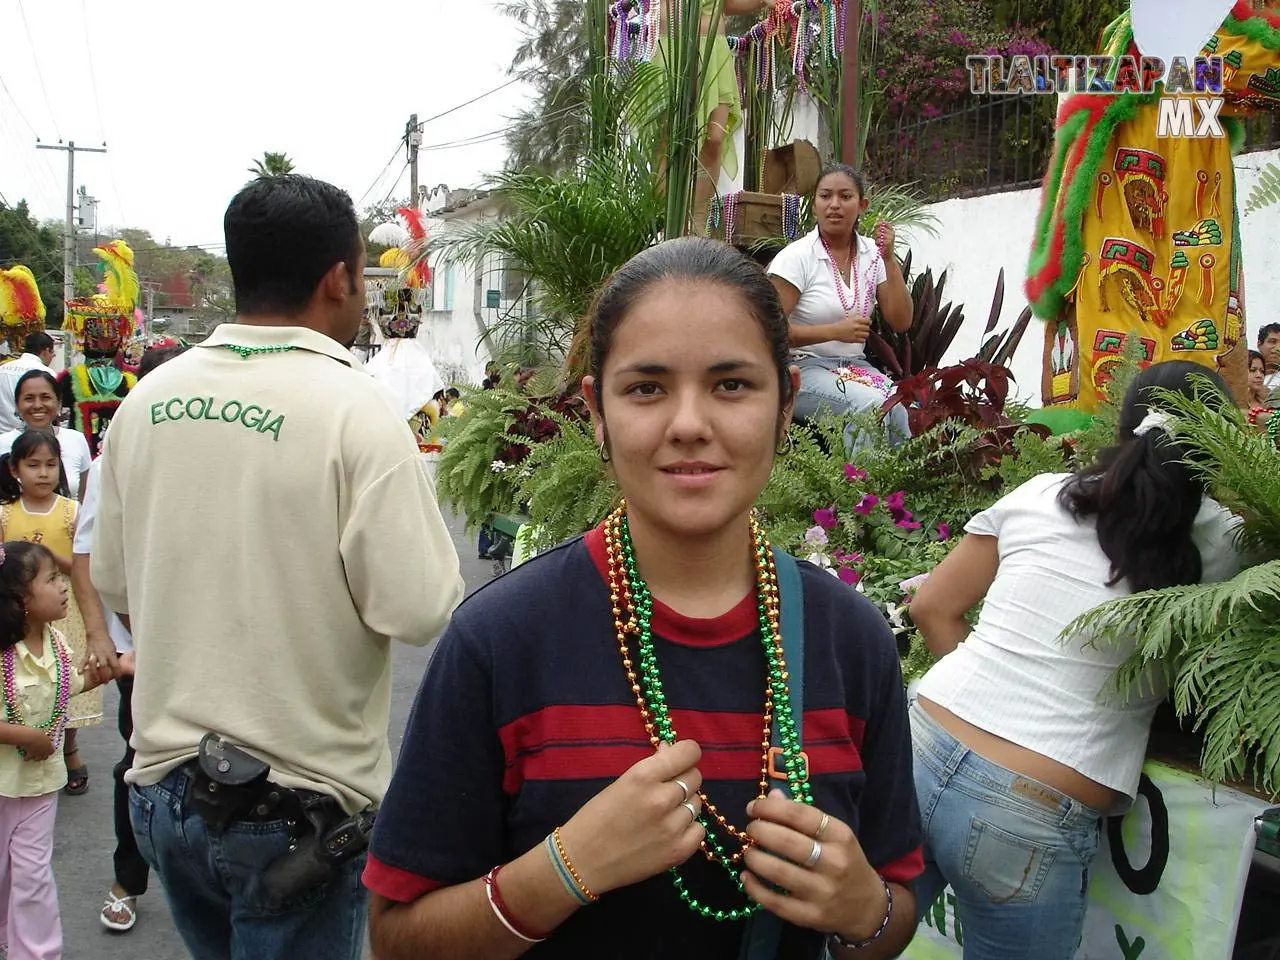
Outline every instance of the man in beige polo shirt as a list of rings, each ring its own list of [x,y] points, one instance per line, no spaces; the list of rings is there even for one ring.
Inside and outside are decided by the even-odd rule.
[[[370,818],[389,781],[390,638],[421,645],[438,635],[463,593],[457,557],[408,426],[349,350],[363,314],[365,254],[350,196],[330,185],[297,175],[254,180],[231,201],[224,224],[239,317],[138,384],[116,413],[106,446],[90,572],[105,604],[130,619],[136,650],[130,813],[140,850],[161,880],[180,932],[193,956],[357,960],[363,949],[366,895],[359,881]]]

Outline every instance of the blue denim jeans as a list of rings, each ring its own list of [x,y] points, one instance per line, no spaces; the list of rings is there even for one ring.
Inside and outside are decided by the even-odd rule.
[[[861,383],[839,381],[833,371],[843,366],[857,366],[872,369],[866,360],[805,355],[794,358],[801,374],[801,383],[795,406],[795,417],[802,419],[813,419],[825,413],[838,415],[876,411],[884,404],[885,396],[881,391]],[[900,405],[893,408],[886,416],[889,440],[895,447],[910,437],[906,409]],[[845,431],[846,453],[870,446],[869,439],[860,435],[851,423]]]
[[[162,883],[175,923],[193,960],[276,960],[292,956],[312,960],[360,960],[363,953],[367,915],[367,894],[360,880],[366,858],[362,855],[343,865],[334,881],[299,895],[295,900],[274,911],[268,910],[261,878],[267,866],[288,849],[290,839],[285,821],[232,823],[221,836],[208,832],[200,815],[187,809],[186,799],[192,780],[181,767],[156,785],[130,788],[130,817],[140,851]]]
[[[990,762],[966,748],[934,721],[916,702],[909,708],[913,736],[915,783],[925,837],[925,872],[916,882],[917,905],[921,918],[949,884],[954,892],[965,960],[1072,960],[1081,941],[1086,905],[1089,868],[1098,847],[1102,814],[1038,781],[1033,781]]]

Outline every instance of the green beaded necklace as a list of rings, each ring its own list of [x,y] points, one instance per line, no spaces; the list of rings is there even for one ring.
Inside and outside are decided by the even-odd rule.
[[[673,743],[678,739],[667,703],[652,639],[653,596],[638,572],[624,502],[605,522],[605,536],[610,572],[610,584],[620,653],[653,746],[661,742]],[[764,722],[766,751],[772,722],[776,721],[785,774],[793,798],[809,805],[813,802],[794,715],[790,705],[789,679],[779,631],[777,578],[770,545],[753,517],[754,565],[757,572],[757,602],[760,631],[768,667]],[[707,833],[702,849],[707,858],[724,867],[740,893],[744,893],[738,862],[751,840],[745,833],[734,829],[700,790],[703,807],[698,818]],[[677,866],[669,870],[680,899],[693,911],[709,919],[732,922],[749,917],[760,908],[752,902],[727,910],[714,908],[697,900],[688,890]],[[635,673],[626,640],[627,634],[637,635],[639,674]],[[729,837],[737,838],[743,849],[735,854],[728,852]],[[762,796],[767,789],[768,753],[760,785]],[[627,621],[622,621],[623,602],[629,608]]]
[[[294,345],[278,344],[259,346],[248,346],[224,343],[215,345],[230,350],[239,354],[243,360],[252,355],[287,352],[297,349]]]

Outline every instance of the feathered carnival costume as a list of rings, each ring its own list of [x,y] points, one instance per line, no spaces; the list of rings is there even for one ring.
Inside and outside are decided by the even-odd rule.
[[[1224,371],[1236,391],[1243,390],[1246,349],[1240,226],[1232,158],[1243,142],[1242,114],[1280,107],[1280,17],[1255,4],[1239,0],[1216,29],[1209,23],[1201,56],[1220,58],[1225,138],[1157,136],[1158,102],[1162,96],[1190,96],[1195,91],[1166,92],[1164,83],[1143,94],[1133,65],[1143,63],[1133,24],[1148,2],[1160,6],[1157,15],[1174,16],[1169,0],[1133,0],[1131,8],[1104,31],[1101,52],[1114,58],[1113,92],[1071,94],[1059,106],[1054,152],[1046,175],[1025,292],[1035,314],[1046,321],[1042,384],[1042,403],[1096,412],[1130,335],[1138,337],[1143,365],[1179,358]]]
[[[422,211],[403,207],[398,212],[408,230],[398,230],[392,223],[376,229],[369,237],[373,243],[386,227],[392,228],[381,234],[398,243],[380,256],[379,266],[401,271],[400,276],[382,286],[368,285],[367,322],[377,322],[386,342],[382,349],[365,364],[368,372],[392,391],[401,414],[410,424],[422,450],[438,449],[431,435],[439,412],[431,397],[445,386],[434,365],[426,344],[417,338],[423,312],[423,292],[432,279],[426,256],[427,235]]]
[[[42,300],[34,275],[26,266],[19,265],[9,269],[0,269],[0,335],[8,341],[10,360],[22,353],[24,340],[30,334],[45,330],[46,308]]]
[[[94,252],[104,264],[104,282],[96,296],[68,301],[66,326],[74,335],[85,360],[63,372],[59,378],[63,402],[71,411],[71,427],[86,436],[93,457],[99,456],[102,437],[115,411],[136,381],[134,374],[122,369],[122,348],[134,331],[134,321],[140,290],[138,278],[133,268],[135,254],[122,239],[97,247]]]

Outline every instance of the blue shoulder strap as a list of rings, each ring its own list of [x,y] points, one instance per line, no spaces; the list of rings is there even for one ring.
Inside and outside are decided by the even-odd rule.
[[[792,713],[797,721],[797,731],[803,743],[804,689],[804,617],[803,590],[799,567],[792,556],[775,547],[774,556],[779,586],[781,628],[784,655],[792,681],[789,688]],[[783,930],[783,922],[774,914],[760,909],[748,920],[738,960],[776,960]],[[774,746],[779,746],[779,730],[775,716],[772,735]],[[778,780],[775,785],[789,793],[788,783]]]

